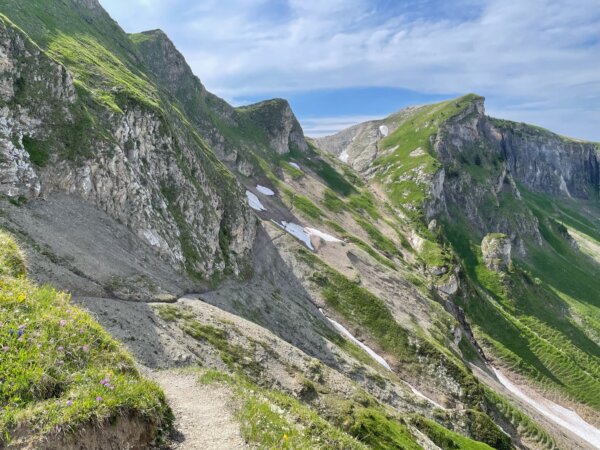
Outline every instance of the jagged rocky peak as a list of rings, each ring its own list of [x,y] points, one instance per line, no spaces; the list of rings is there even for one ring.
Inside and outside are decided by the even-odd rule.
[[[506,235],[502,233],[489,233],[482,239],[481,246],[482,253],[486,266],[490,269],[496,271],[504,271],[508,269],[511,261],[511,255],[512,247],[510,238]]]
[[[307,152],[308,148],[303,131],[287,100],[281,99],[272,99],[236,109],[244,115],[265,133],[271,147],[279,154],[283,154],[288,153],[291,149],[295,149]]]
[[[161,29],[157,29],[129,35],[131,40],[135,43],[146,65],[161,82],[172,91],[175,91],[181,83],[189,84],[194,76],[191,69],[188,65],[183,56],[177,49],[173,43]]]

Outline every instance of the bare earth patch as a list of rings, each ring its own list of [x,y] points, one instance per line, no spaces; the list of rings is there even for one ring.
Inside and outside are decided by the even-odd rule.
[[[239,425],[234,418],[231,405],[232,393],[226,386],[215,384],[205,386],[197,383],[197,375],[175,370],[153,372],[152,376],[164,391],[175,416],[175,424],[176,432],[171,449],[202,450],[243,449],[249,448],[245,443],[241,435]]]

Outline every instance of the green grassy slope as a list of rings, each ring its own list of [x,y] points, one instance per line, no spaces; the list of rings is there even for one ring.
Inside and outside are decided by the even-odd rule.
[[[514,268],[506,274],[490,271],[484,265],[478,240],[466,223],[445,223],[445,234],[461,260],[473,290],[472,294],[457,301],[464,308],[478,336],[490,353],[512,369],[530,377],[543,388],[558,393],[562,396],[600,410],[600,348],[598,344],[600,309],[600,265],[571,245],[562,222],[568,223],[592,240],[597,236],[597,228],[591,219],[566,206],[569,202],[555,200],[545,195],[532,193],[522,189],[524,199],[539,220],[541,232],[545,242],[542,246],[532,243],[527,246],[528,256],[522,259],[516,258]],[[599,211],[592,205],[586,205],[588,211]]]
[[[385,180],[388,196],[395,205],[414,212],[428,196],[429,188],[428,180],[418,176],[419,173],[432,175],[440,166],[433,152],[433,147],[431,139],[438,131],[441,124],[460,113],[475,100],[481,98],[473,93],[456,99],[417,108],[406,117],[395,131],[381,141],[380,145],[381,151],[384,155],[376,159],[373,164],[380,169],[380,177]],[[415,153],[417,149],[421,150]]]
[[[139,59],[129,38],[118,25],[102,9],[94,10],[75,0],[60,0],[49,2],[41,0],[32,0],[25,2],[6,0],[0,6],[0,12],[6,15],[13,22],[28,34],[30,38],[48,52],[52,57],[72,70],[76,81],[83,87],[98,101],[119,112],[120,106],[129,97],[154,108],[159,106],[158,92],[139,67]]]
[[[543,242],[541,246],[532,240],[525,242],[527,257],[515,257],[514,266],[508,273],[496,273],[485,268],[479,245],[481,238],[475,226],[471,226],[460,205],[449,205],[450,217],[445,217],[441,233],[430,233],[421,221],[421,206],[427,197],[430,187],[427,182],[415,183],[417,173],[432,173],[443,167],[432,147],[432,138],[444,122],[453,118],[478,96],[468,95],[455,100],[417,108],[405,117],[397,130],[380,142],[382,156],[374,162],[392,205],[402,208],[425,240],[421,255],[431,266],[444,264],[452,268],[454,258],[462,263],[466,287],[456,301],[465,311],[477,335],[491,356],[498,358],[511,368],[530,377],[544,389],[600,411],[600,347],[598,339],[600,335],[600,266],[598,259],[600,236],[600,208],[597,201],[581,201],[570,199],[557,199],[520,188],[524,200],[517,201],[510,192],[501,192],[489,196],[489,202],[480,203],[478,214],[496,219],[519,229],[519,222],[531,217],[537,219]],[[489,181],[498,178],[501,162],[486,145],[493,145],[484,140],[474,147],[460,148],[445,175],[468,178],[472,190],[493,189]],[[581,240],[584,252],[575,248],[567,230]],[[550,133],[533,127],[528,133]]]
[[[71,303],[68,295],[46,286],[38,286],[27,280],[23,256],[10,236],[0,231],[0,405],[0,440],[11,441],[13,431],[26,429],[32,438],[45,435],[58,429],[71,434],[84,425],[105,427],[120,417],[136,417],[144,420],[157,436],[170,428],[171,414],[163,394],[158,386],[140,376],[130,355],[98,325],[90,315]]]

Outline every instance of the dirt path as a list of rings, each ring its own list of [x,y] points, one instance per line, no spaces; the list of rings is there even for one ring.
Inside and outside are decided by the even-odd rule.
[[[176,433],[171,448],[176,449],[195,450],[223,450],[248,448],[241,437],[239,426],[232,414],[229,403],[231,399],[231,393],[226,387],[218,385],[204,386],[197,384],[195,374],[188,374],[176,371],[158,371],[153,373],[152,377],[163,389],[175,415],[175,421]]]

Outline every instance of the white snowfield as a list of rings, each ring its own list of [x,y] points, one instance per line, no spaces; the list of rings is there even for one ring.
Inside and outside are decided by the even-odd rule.
[[[381,125],[379,128],[379,130],[384,137],[388,136],[389,132],[389,130],[387,126],[385,125]]]
[[[600,449],[600,430],[585,421],[575,412],[559,405],[541,396],[537,399],[532,398],[524,392],[493,366],[492,369],[500,383],[508,390],[517,397],[537,410],[549,419],[564,428],[576,434],[596,448]]]
[[[274,191],[266,187],[261,185],[257,185],[256,187],[257,191],[264,195],[268,196],[272,196],[275,195]]]
[[[306,232],[302,226],[297,224],[284,221],[280,223],[276,221],[272,220],[271,221],[283,229],[291,235],[295,237],[305,244],[307,248],[314,251],[315,250],[311,242],[310,235]]]
[[[356,338],[342,325],[336,321],[330,318],[325,315],[326,318],[331,322],[334,327],[353,342],[357,344],[360,347],[376,361],[380,364],[386,368],[391,371],[392,370],[384,358],[379,355],[374,351],[362,342]]]
[[[311,236],[317,236],[323,240],[327,242],[341,242],[343,241],[333,236],[316,229],[308,227],[304,227],[304,231]]]
[[[293,162],[289,162],[289,165],[299,170],[301,170],[300,166],[297,163]]]
[[[250,191],[246,190],[246,194],[248,201],[249,206],[253,209],[260,212],[261,211],[266,211],[266,209],[262,204],[256,195]]]

